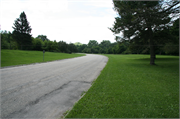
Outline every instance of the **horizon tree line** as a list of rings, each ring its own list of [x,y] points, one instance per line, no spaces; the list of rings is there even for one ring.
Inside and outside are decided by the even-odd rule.
[[[179,2],[173,1],[166,2],[158,1],[124,1],[113,1],[114,5],[114,9],[119,15],[119,17],[116,17],[113,27],[109,28],[114,34],[123,33],[123,37],[117,37],[114,39],[118,42],[112,43],[108,40],[103,40],[100,44],[95,40],[90,40],[88,44],[74,43],[67,43],[63,41],[56,42],[56,40],[52,41],[48,39],[46,35],[39,35],[34,39],[30,33],[32,29],[27,19],[26,15],[24,11],[20,14],[20,17],[16,19],[13,28],[13,32],[1,31],[1,49],[9,49],[32,50],[37,50],[39,51],[44,50],[52,52],[59,52],[70,53],[74,52],[89,53],[114,54],[150,54],[150,64],[155,64],[154,62],[156,54],[164,54],[179,55],[179,18],[173,21],[171,19],[178,15],[177,9],[176,5],[179,5]],[[167,8],[163,8],[164,4],[168,4]],[[169,15],[174,13],[174,16],[170,18]],[[158,14],[160,15],[156,18],[152,18]],[[147,16],[148,13],[151,17]]]

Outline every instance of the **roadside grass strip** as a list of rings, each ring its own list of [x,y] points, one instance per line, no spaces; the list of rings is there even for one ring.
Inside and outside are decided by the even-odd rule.
[[[103,70],[92,86],[80,100],[74,106],[65,118],[179,118],[179,56],[167,56],[157,55],[156,62],[155,60],[156,65],[152,67],[149,63],[150,60],[149,55],[104,55],[109,58],[108,62]]]
[[[22,65],[27,64],[38,63],[43,62],[43,51],[31,51],[15,50],[1,50],[1,67],[9,66]],[[76,54],[72,53],[74,54],[61,53],[49,52],[45,52],[44,55],[44,62],[58,60],[72,58],[76,57],[85,56],[85,54]]]

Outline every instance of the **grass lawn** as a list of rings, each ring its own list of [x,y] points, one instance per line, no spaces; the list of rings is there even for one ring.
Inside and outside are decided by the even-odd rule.
[[[158,65],[152,66],[148,63],[150,63],[149,55],[106,55],[109,59],[108,63],[101,73],[92,86],[82,98],[75,104],[73,108],[68,114],[65,118],[179,118],[179,56],[164,56],[156,55],[157,58],[155,62]]]
[[[15,50],[1,50],[1,67],[16,65],[28,64],[35,63],[43,62],[43,52],[41,51],[31,51]],[[85,54],[73,54],[59,53],[49,52],[45,52],[44,57],[44,62],[56,60],[71,58],[82,56],[85,56]]]

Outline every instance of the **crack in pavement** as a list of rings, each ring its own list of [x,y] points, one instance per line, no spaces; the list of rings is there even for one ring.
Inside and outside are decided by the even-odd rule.
[[[75,82],[76,82],[84,84],[88,84],[91,85],[91,82],[83,81],[70,81],[64,84],[58,88],[46,94],[45,94],[37,99],[28,103],[25,107],[17,111],[13,112],[8,115],[2,118],[10,118],[14,117],[13,118],[17,116],[17,118],[24,118],[22,117],[18,117],[21,116],[21,113],[27,113],[27,110],[33,106],[37,104],[41,101],[46,100],[46,98],[50,97],[57,94],[61,93],[62,90],[66,88],[67,88],[68,84],[69,86],[73,86],[69,84]],[[78,96],[73,96],[72,94],[71,98],[75,98]],[[58,117],[60,116],[59,114]],[[81,92],[83,92],[82,90]],[[55,101],[54,103],[56,103]]]
[[[29,87],[34,84],[36,84],[45,80],[53,79],[55,77],[60,75],[67,74],[67,73],[76,69],[78,69],[82,67],[82,66],[86,66],[87,64],[87,62],[86,62],[84,63],[83,63],[77,67],[69,69],[70,70],[67,70],[60,72],[56,75],[51,76],[47,76],[40,78],[41,79],[31,81],[20,85],[18,85],[15,87],[11,87],[11,88],[7,90],[8,89],[2,90],[1,91],[1,96],[4,96],[12,93],[17,92],[23,88],[24,87],[28,88],[26,87],[30,86]]]

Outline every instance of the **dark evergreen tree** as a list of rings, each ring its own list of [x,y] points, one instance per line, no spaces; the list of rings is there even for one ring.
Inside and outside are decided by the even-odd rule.
[[[28,20],[27,22],[27,18],[25,12],[23,11],[20,15],[20,17],[16,19],[13,27],[12,28],[14,29],[13,34],[13,39],[15,39],[18,44],[19,48],[23,50],[31,49],[32,45],[31,33],[30,35],[32,28],[31,30],[31,25],[30,27]]]

